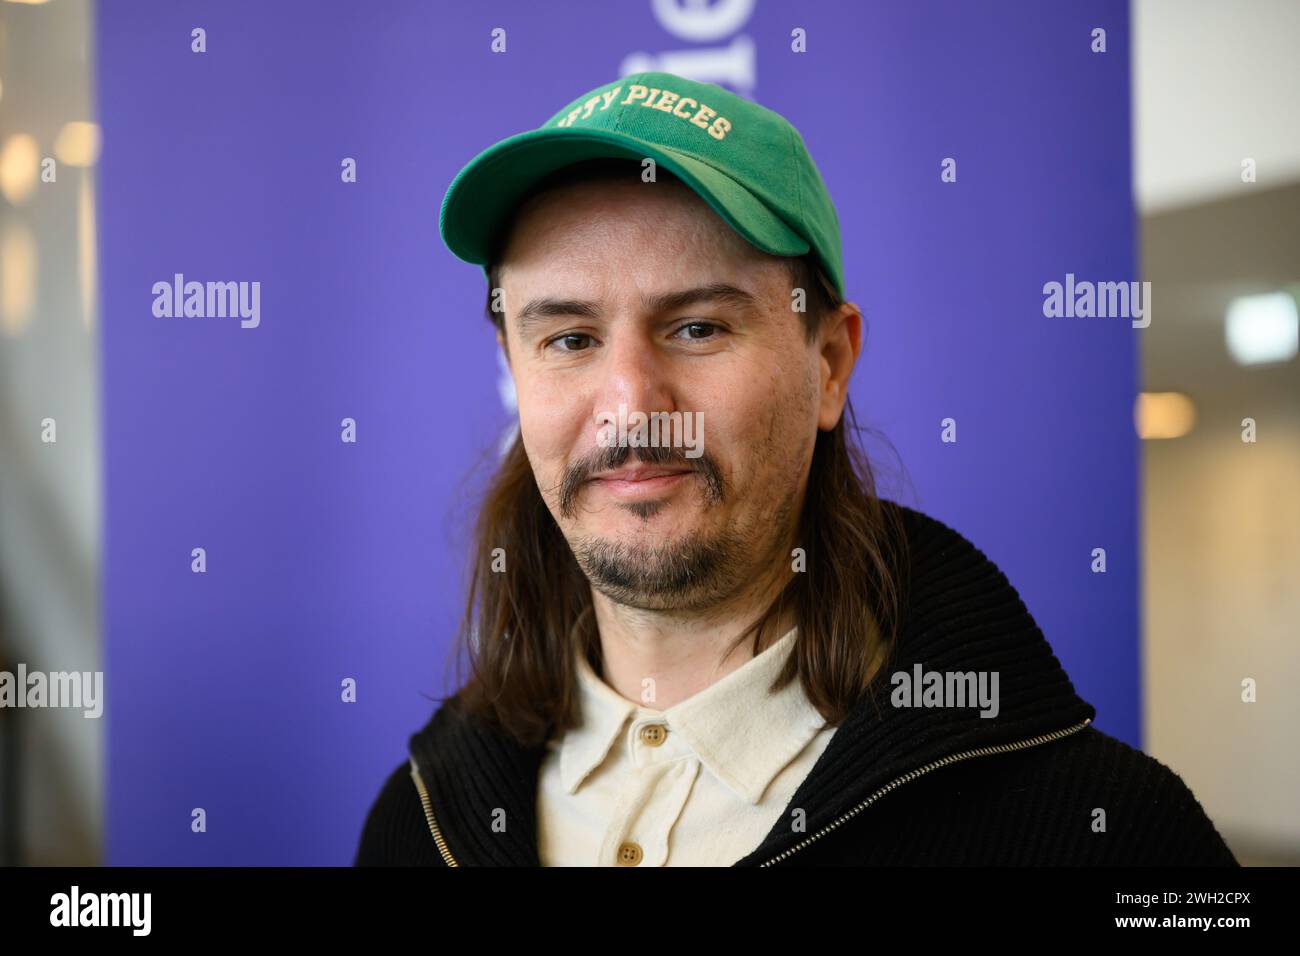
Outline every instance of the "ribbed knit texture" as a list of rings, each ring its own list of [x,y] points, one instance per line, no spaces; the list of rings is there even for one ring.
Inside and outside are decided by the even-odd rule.
[[[886,502],[901,511],[913,564],[899,651],[883,675],[842,724],[768,836],[736,865],[846,865],[1076,864],[1080,865],[1237,864],[1188,787],[1168,767],[1088,725],[1051,741],[1006,753],[980,754],[924,772],[853,811],[883,788],[937,760],[980,748],[1014,744],[1077,727],[1095,716],[1095,708],[1078,697],[1046,640],[1005,575],[966,538],[942,523],[909,507]],[[545,747],[526,748],[463,717],[449,702],[410,740],[442,837],[459,865],[539,865],[536,848],[537,778]],[[359,865],[444,865],[405,762],[390,775],[367,818],[355,862]],[[981,718],[976,708],[892,707],[889,675],[920,663],[925,671],[999,672],[1000,710],[995,718]],[[497,809],[505,812],[505,832],[493,830]],[[791,824],[800,815],[806,826],[797,832]],[[1104,811],[1104,833],[1093,828]]]

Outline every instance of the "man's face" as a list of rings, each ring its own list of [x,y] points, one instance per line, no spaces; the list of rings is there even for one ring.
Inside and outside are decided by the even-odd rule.
[[[540,195],[521,209],[503,257],[501,280],[505,310],[507,355],[516,386],[522,442],[544,500],[593,586],[620,604],[652,609],[702,610],[743,592],[778,566],[787,567],[819,422],[828,429],[839,418],[823,397],[829,370],[817,342],[805,341],[803,315],[793,310],[789,276],[784,261],[760,252],[735,233],[693,191],[674,181],[646,183],[633,179],[566,186]],[[662,429],[659,448],[601,444],[616,436],[621,405],[630,429],[637,423],[632,413],[671,413],[694,433]],[[656,469],[644,474],[627,474],[626,469]]]

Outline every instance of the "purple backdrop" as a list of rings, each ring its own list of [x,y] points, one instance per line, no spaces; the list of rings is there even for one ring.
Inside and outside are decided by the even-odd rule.
[[[663,68],[725,83],[786,115],[801,130],[840,208],[849,291],[870,325],[853,393],[860,418],[895,443],[907,473],[884,490],[960,529],[1007,571],[1107,732],[1139,744],[1137,450],[1132,424],[1137,334],[1126,320],[1045,319],[1041,286],[1068,273],[1107,281],[1135,278],[1129,135],[1128,12],[1125,3],[805,2],[714,3],[712,31],[691,33],[668,2],[446,4],[411,1],[370,5],[102,3],[98,16],[99,109],[104,135],[100,196],[106,479],[104,595],[108,739],[108,861],[113,864],[340,864],[351,862],[366,809],[431,709],[458,614],[471,504],[511,416],[498,394],[499,364],[482,309],[484,278],[441,246],[435,216],[445,188],[462,163],[495,140],[536,125],[579,92],[638,68]],[[188,280],[260,282],[260,325],[245,329],[237,318],[155,318],[153,285],[179,273]],[[1109,573],[1090,573],[1092,548],[1107,548]],[[940,442],[941,419],[957,419],[959,443]],[[1090,52],[1092,28],[1106,28],[1108,53]],[[958,160],[958,182],[939,181],[944,157]],[[807,30],[807,53],[790,52],[793,28]],[[357,183],[340,181],[343,158],[357,160]],[[507,53],[490,52],[494,27],[506,29]],[[206,573],[191,572],[192,548],[206,549]],[[356,443],[340,441],[342,419],[356,419]],[[357,680],[357,702],[340,701],[343,679]],[[191,52],[193,28],[206,30],[206,53]],[[206,833],[191,832],[193,809],[206,810]]]

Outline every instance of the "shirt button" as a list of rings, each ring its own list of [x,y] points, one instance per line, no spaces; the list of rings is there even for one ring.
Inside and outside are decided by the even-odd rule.
[[[622,866],[637,866],[643,857],[643,852],[641,847],[636,842],[623,842],[619,847],[617,854],[617,865]]]
[[[642,743],[650,747],[660,747],[665,741],[669,732],[665,724],[647,724],[642,727],[639,732],[639,737]]]

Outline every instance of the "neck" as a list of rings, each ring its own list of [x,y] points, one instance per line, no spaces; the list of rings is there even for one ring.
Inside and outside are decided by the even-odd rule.
[[[602,648],[602,679],[620,695],[651,710],[665,710],[700,692],[754,658],[752,635],[728,654],[728,649],[745,628],[753,624],[769,607],[794,574],[784,563],[778,563],[774,570],[728,600],[699,613],[636,608],[618,604],[599,591],[592,590],[594,614]],[[759,633],[759,654],[798,624],[793,606],[786,608]]]

